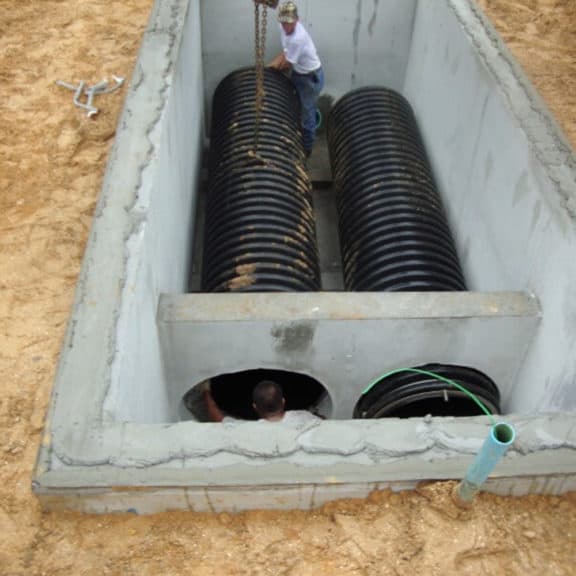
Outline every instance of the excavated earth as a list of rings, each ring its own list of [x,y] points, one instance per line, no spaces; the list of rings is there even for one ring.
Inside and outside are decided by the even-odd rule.
[[[508,498],[482,494],[471,511],[461,512],[450,501],[451,483],[435,483],[404,493],[375,492],[367,501],[339,501],[312,512],[251,512],[236,514],[165,513],[151,516],[117,515],[90,516],[73,513],[43,513],[29,486],[56,365],[85,245],[125,89],[95,99],[100,114],[91,118],[72,104],[72,93],[56,85],[56,80],[95,83],[114,74],[129,78],[153,0],[0,0],[0,77],[4,89],[0,104],[0,338],[0,575],[160,574],[231,575],[478,575],[572,575],[576,564],[576,496]],[[558,119],[572,145],[576,147],[576,0],[479,0],[481,4]]]

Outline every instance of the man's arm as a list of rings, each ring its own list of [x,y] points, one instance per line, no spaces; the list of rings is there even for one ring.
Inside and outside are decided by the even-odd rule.
[[[212,396],[211,392],[209,388],[205,388],[203,392],[204,401],[209,418],[213,422],[222,422],[225,416],[216,403]]]
[[[284,52],[283,51],[277,55],[267,66],[274,69],[281,71],[287,70],[291,68],[291,63],[287,60]]]

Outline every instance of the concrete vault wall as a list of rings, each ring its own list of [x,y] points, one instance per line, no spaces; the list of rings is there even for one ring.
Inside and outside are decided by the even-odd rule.
[[[573,256],[576,252],[576,161],[572,150],[538,95],[474,3],[444,0],[444,11],[434,2],[419,2],[404,93],[415,109],[447,209],[467,278],[472,289],[483,292],[519,290],[535,294],[541,303],[543,314],[542,323],[514,381],[512,394],[505,396],[505,410],[519,413],[554,410],[576,410],[576,302],[573,298],[576,276]]]
[[[419,480],[460,477],[489,430],[484,418],[436,418],[370,421],[350,421],[350,409],[366,382],[386,369],[433,360],[466,362],[496,375],[504,395],[507,420],[516,424],[518,439],[487,488],[501,493],[558,492],[576,488],[574,366],[576,335],[572,299],[576,270],[568,255],[574,249],[575,157],[530,85],[481,13],[467,0],[351,2],[320,0],[299,2],[304,21],[308,20],[326,64],[326,94],[336,99],[355,85],[384,84],[403,91],[416,109],[472,291],[451,299],[451,295],[321,293],[296,297],[185,294],[190,265],[201,162],[211,95],[219,77],[254,60],[248,27],[252,9],[220,0],[158,0],[146,31],[103,184],[59,366],[33,485],[46,507],[68,507],[95,512],[134,509],[141,513],[167,509],[232,510],[254,507],[312,507],[341,496],[365,496],[372,488],[414,486]],[[180,399],[187,386],[228,368],[255,367],[254,362],[314,374],[330,390],[335,418],[294,431],[262,422],[221,425],[178,421]],[[273,337],[305,322],[310,344],[302,354],[281,354]],[[243,349],[244,329],[253,330],[254,350]],[[383,332],[388,346],[383,352],[376,337]],[[562,407],[573,412],[543,414]],[[222,354],[222,342],[230,346],[230,355]],[[271,25],[270,56],[275,41]]]

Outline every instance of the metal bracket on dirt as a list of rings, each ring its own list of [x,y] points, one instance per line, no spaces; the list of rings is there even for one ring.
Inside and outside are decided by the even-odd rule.
[[[73,101],[75,105],[83,109],[87,110],[87,116],[91,117],[97,114],[100,110],[91,104],[95,95],[107,94],[115,91],[121,87],[124,83],[125,79],[121,77],[113,76],[114,85],[109,87],[106,79],[92,86],[86,86],[86,83],[82,81],[76,85],[70,84],[60,80],[55,81],[57,85],[74,92],[74,96]],[[86,99],[83,103],[81,99],[84,94]]]

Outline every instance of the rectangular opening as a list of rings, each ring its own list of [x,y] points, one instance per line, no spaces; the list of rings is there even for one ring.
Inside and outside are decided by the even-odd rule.
[[[196,357],[197,338],[181,324],[175,329],[161,316],[159,333],[149,325],[139,339],[147,339],[156,357],[153,371],[134,366],[136,355],[116,358],[117,375],[113,379],[105,401],[105,415],[110,421],[173,422],[189,415],[182,411],[182,398],[188,389],[217,374],[264,368],[300,371],[320,381],[334,397],[342,396],[345,406],[336,407],[332,417],[350,419],[362,390],[379,375],[400,367],[412,367],[431,362],[465,364],[486,372],[499,385],[504,411],[515,411],[512,391],[537,327],[538,313],[526,275],[531,266],[521,264],[520,246],[529,239],[517,240],[517,228],[509,225],[511,215],[516,218],[506,197],[507,182],[485,183],[475,175],[496,154],[506,154],[511,144],[521,156],[522,138],[494,79],[485,74],[485,66],[452,7],[437,11],[424,2],[393,2],[370,6],[303,1],[299,4],[300,16],[312,33],[324,62],[326,81],[323,96],[329,107],[348,91],[366,85],[382,85],[402,92],[413,106],[428,151],[474,304],[464,304],[455,295],[453,307],[435,309],[429,294],[415,295],[422,317],[393,322],[381,349],[366,348],[362,357],[367,370],[354,384],[338,383],[338,369],[324,374],[319,366],[270,355],[255,347],[245,352],[243,362],[238,363],[233,353],[224,359],[219,350]],[[192,154],[203,167],[210,143],[211,102],[215,88],[226,75],[253,62],[253,37],[249,34],[230,34],[218,24],[231,16],[231,7],[223,0],[190,4],[188,18],[183,30],[183,42],[197,42],[179,53],[176,64],[183,87],[187,85],[192,74],[203,98],[179,104],[179,91],[174,88],[166,106],[181,113],[165,131],[167,142],[183,140],[180,135],[193,120],[198,146],[171,149],[163,170],[171,171],[174,164],[183,166]],[[331,182],[326,132],[320,129],[311,164],[323,291],[318,309],[330,308],[331,293],[343,290],[334,190]],[[199,167],[191,190],[164,192],[163,201],[175,200],[165,214],[187,223],[192,235],[179,246],[165,246],[164,252],[181,259],[181,273],[190,261],[191,291],[198,291],[202,249],[206,170]],[[493,293],[511,293],[527,302],[518,307],[529,311],[526,325],[516,321],[512,333],[506,329],[508,304],[500,304],[492,318],[492,332],[503,338],[488,338],[465,328],[466,338],[460,337],[462,317],[482,316],[494,303]],[[271,10],[266,59],[270,60],[280,48],[279,31]],[[339,341],[346,341],[354,334],[351,348],[366,337],[345,320],[339,327]],[[239,31],[252,28],[254,11],[233,8]],[[165,303],[190,289],[185,275],[180,275],[178,289],[161,290]],[[531,171],[528,155],[502,165],[501,171]],[[227,350],[241,349],[240,343],[227,337],[231,332],[223,320],[217,341],[226,342]],[[531,180],[527,175],[509,176],[530,195]],[[339,15],[328,31],[322,24],[324,12],[329,9]],[[176,309],[197,305],[193,294],[184,299],[178,297]],[[406,335],[403,347],[388,344],[396,330]],[[487,114],[503,115],[492,120],[500,135],[490,142],[496,131],[486,128]],[[386,299],[386,310],[405,310],[401,295],[395,304]],[[313,321],[302,309],[292,318],[291,323]],[[353,294],[334,314],[345,319]],[[133,399],[143,387],[152,400],[135,403]],[[142,292],[147,268],[142,268],[140,278],[132,288]],[[197,9],[200,17],[200,30],[190,30],[199,23],[189,15]],[[153,186],[168,189],[160,172]],[[357,356],[349,350],[343,352],[352,364]],[[159,267],[151,263],[151,276],[157,275]],[[490,210],[490,220],[477,216]],[[454,100],[461,113],[453,115]],[[146,384],[133,376],[138,370]],[[387,320],[376,313],[378,323]],[[317,341],[314,346],[332,346]],[[346,56],[339,60],[344,45]],[[271,326],[280,323],[271,317]]]

